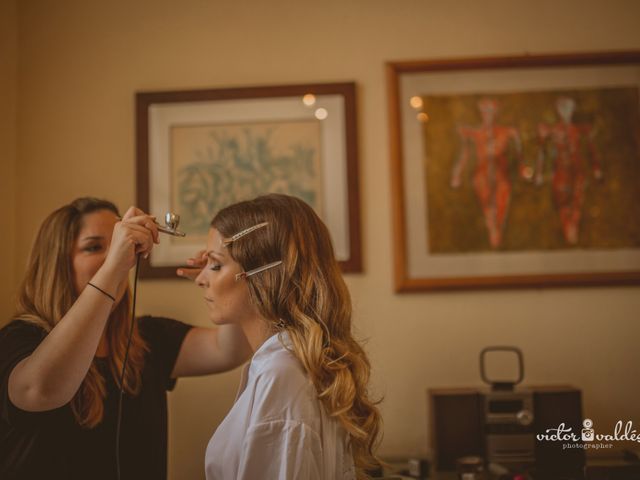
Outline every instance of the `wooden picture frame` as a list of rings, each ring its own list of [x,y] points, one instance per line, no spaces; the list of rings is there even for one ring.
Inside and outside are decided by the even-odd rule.
[[[391,170],[396,292],[458,289],[640,284],[640,135],[638,91],[640,75],[640,51],[515,56],[390,62],[386,63],[390,124]],[[584,153],[562,154],[569,137]],[[568,173],[567,161],[580,175],[579,181]],[[574,133],[561,139],[564,126],[570,125]]]
[[[338,260],[345,273],[362,271],[355,82],[338,83],[230,88],[221,89],[145,92],[136,93],[137,202],[141,208],[162,218],[167,211],[173,211],[183,217],[179,228],[187,233],[186,239],[163,236],[161,244],[155,247],[149,260],[141,263],[141,277],[146,278],[167,278],[175,276],[175,269],[204,245],[208,223],[216,211],[229,204],[271,192],[288,193],[302,198],[312,205],[329,228]]]

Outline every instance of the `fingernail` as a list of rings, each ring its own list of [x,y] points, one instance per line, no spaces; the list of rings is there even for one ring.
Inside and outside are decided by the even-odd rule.
[[[144,256],[145,259],[148,259],[149,255],[149,253],[145,253]]]
[[[177,270],[177,274],[180,276],[183,276],[183,271],[181,270]]]

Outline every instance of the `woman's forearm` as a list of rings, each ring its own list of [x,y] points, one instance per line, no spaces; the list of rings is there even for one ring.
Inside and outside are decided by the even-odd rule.
[[[25,411],[41,411],[55,409],[69,402],[78,390],[92,362],[114,303],[112,299],[95,288],[87,286],[70,309],[49,333],[33,353],[17,364],[10,375],[8,385],[9,396],[13,404]],[[103,266],[90,281],[114,297],[121,279],[121,274],[114,272]]]
[[[214,329],[197,327],[190,330],[184,340],[171,375],[174,378],[185,376],[191,376],[211,374],[230,370],[240,365],[250,358],[251,349],[241,328],[235,325],[223,325]]]

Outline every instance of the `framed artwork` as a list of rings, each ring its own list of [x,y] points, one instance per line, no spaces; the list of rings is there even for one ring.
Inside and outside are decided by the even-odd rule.
[[[335,83],[182,91],[142,92],[136,94],[137,176],[137,200],[142,209],[163,218],[166,211],[180,214],[179,229],[188,235],[184,238],[163,236],[161,244],[155,247],[148,261],[141,265],[141,276],[148,278],[175,277],[175,268],[205,245],[210,222],[216,212],[225,206],[266,193],[283,193],[299,197],[313,207],[326,224],[331,234],[337,258],[344,272],[361,272],[356,102],[355,83]]]
[[[629,284],[640,283],[640,51],[579,54],[392,62],[387,64],[394,223],[395,287],[400,292],[444,289]]]

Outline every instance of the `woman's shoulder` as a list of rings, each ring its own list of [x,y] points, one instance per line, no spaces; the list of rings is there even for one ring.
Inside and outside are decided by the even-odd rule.
[[[293,352],[284,350],[275,353],[265,362],[261,366],[257,372],[261,378],[276,381],[285,381],[292,384],[305,384],[309,381],[307,375],[302,365]]]
[[[21,320],[15,319],[0,329],[0,377],[2,377],[13,368],[18,361],[32,353],[47,335],[47,331],[42,327],[31,321]]]
[[[169,318],[150,315],[145,315],[137,317],[138,324],[140,328],[148,329],[151,328],[161,328],[165,326],[169,325],[175,322],[180,323],[177,320]]]
[[[15,337],[30,339],[40,340],[46,336],[47,332],[45,328],[34,321],[19,318],[15,318],[10,321],[0,329],[0,341],[9,338],[17,338]]]
[[[289,412],[287,416],[296,417],[306,419],[310,418],[317,414],[316,407],[317,393],[303,366],[294,353],[283,345],[271,350],[268,355],[260,356],[258,365],[254,365],[253,360],[251,367],[254,371],[249,374],[254,376],[254,398],[265,407],[270,405],[276,411],[281,413],[285,410]]]
[[[285,381],[288,383],[298,384],[307,383],[307,376],[303,366],[296,356],[290,343],[287,336],[274,335],[257,351],[252,360],[251,368],[256,377],[260,378],[264,381]]]
[[[177,320],[169,318],[146,315],[138,318],[138,327],[140,330],[142,336],[148,341],[161,341],[167,337],[172,337],[176,335],[184,335],[191,328],[191,326]]]

